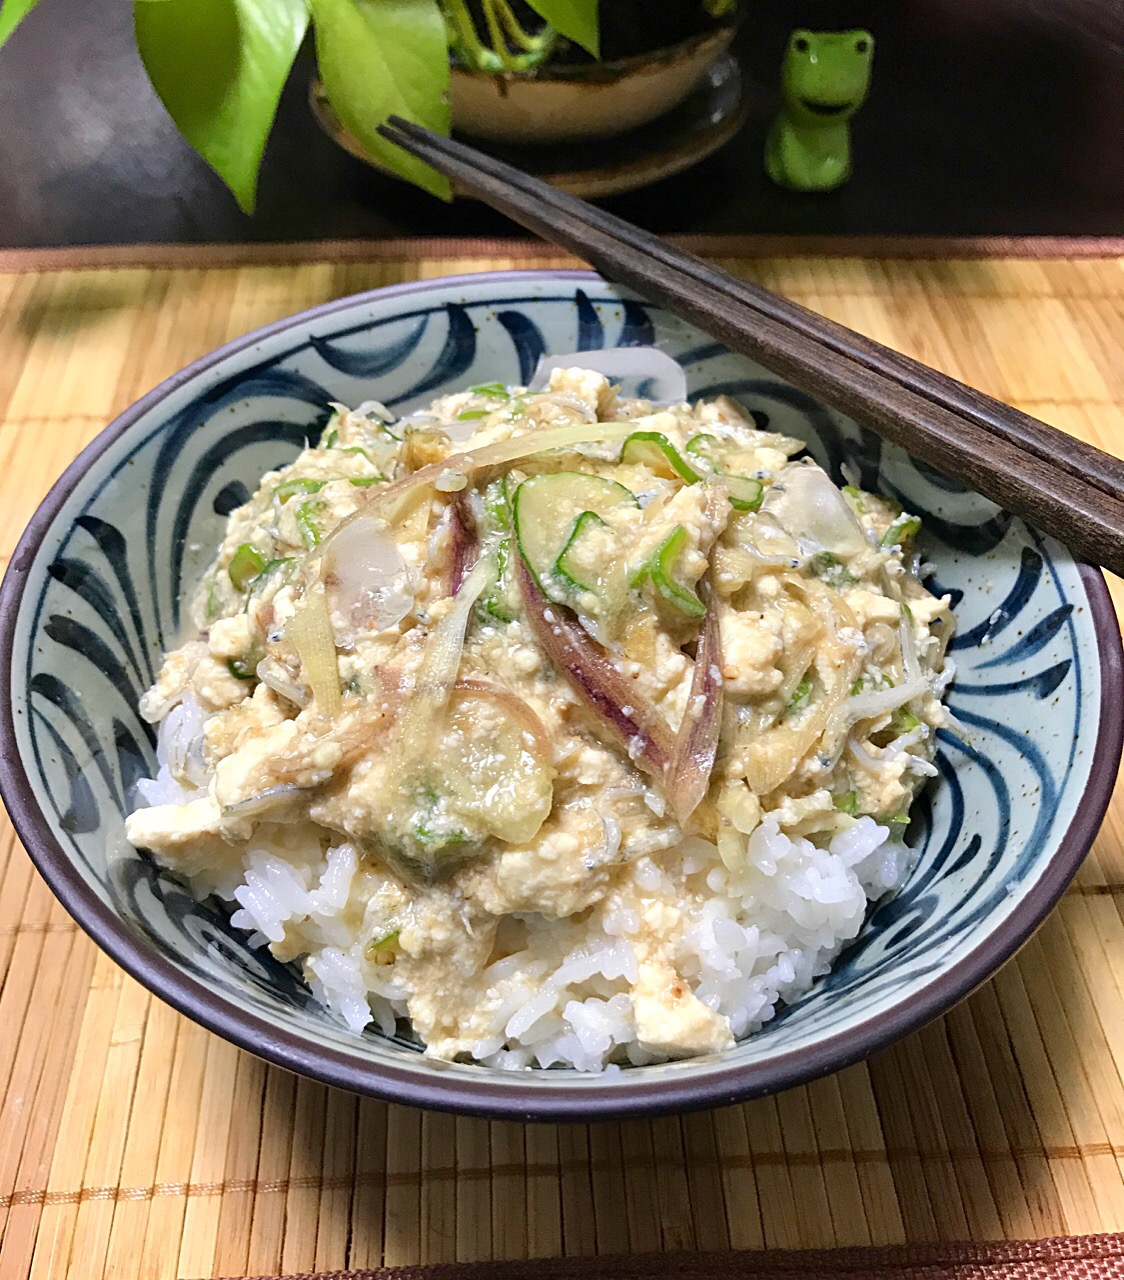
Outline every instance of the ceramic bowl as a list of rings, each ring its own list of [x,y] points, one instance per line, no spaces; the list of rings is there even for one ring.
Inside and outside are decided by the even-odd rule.
[[[16,827],[41,872],[72,915],[117,962],[163,999],[206,1027],[267,1060],[337,1086],[401,1102],[500,1117],[585,1119],[661,1112],[728,1102],[785,1088],[854,1062],[943,1011],[991,974],[1041,922],[1076,870],[1104,814],[1121,750],[1121,640],[1102,577],[1059,546],[659,308],[633,300],[596,276],[574,272],[515,272],[433,280],[343,299],[258,331],[209,355],[153,391],[104,431],[64,474],[37,512],[18,546],[0,593],[0,711],[3,717],[2,791]],[[350,1034],[315,1003],[294,969],[250,948],[216,903],[200,903],[123,840],[123,819],[138,780],[153,771],[153,735],[134,709],[166,649],[185,636],[183,604],[219,539],[225,515],[251,492],[262,472],[288,462],[327,420],[326,402],[378,398],[401,413],[475,381],[528,379],[541,352],[656,343],[684,363],[693,394],[733,394],[774,429],[802,437],[838,478],[842,469],[923,515],[934,590],[952,593],[959,622],[951,652],[960,670],[949,700],[968,737],[941,732],[937,778],[919,800],[911,832],[918,864],[900,892],[877,905],[830,975],[751,1038],[721,1055],[590,1076],[560,1069],[519,1073],[428,1060],[406,1041]]]

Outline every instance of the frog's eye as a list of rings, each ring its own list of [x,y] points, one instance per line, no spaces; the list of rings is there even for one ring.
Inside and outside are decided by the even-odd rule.
[[[856,41],[855,48],[856,52],[862,54],[867,52],[869,48],[869,42],[866,38],[861,38]]]
[[[793,47],[797,52],[802,53],[808,52],[810,47],[809,42],[805,37],[796,37],[793,42]]]

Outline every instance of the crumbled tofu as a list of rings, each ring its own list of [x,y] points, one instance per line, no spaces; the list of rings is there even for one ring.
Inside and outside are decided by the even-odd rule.
[[[208,646],[211,654],[214,658],[225,661],[241,658],[250,648],[253,638],[252,628],[249,617],[244,612],[216,620],[211,626],[208,637]]]
[[[201,659],[207,656],[208,650],[206,641],[196,640],[187,643],[167,655],[163,663],[155,685],[142,696],[139,707],[142,716],[150,722],[158,722],[191,686],[195,671]]]
[[[216,800],[225,808],[239,803],[277,784],[271,768],[277,758],[293,752],[300,734],[298,723],[292,720],[286,720],[262,730],[259,735],[248,737],[238,750],[219,761],[216,766],[214,787]]]
[[[736,700],[766,697],[776,692],[785,677],[777,664],[783,652],[783,644],[775,618],[767,618],[758,612],[738,613],[731,611],[722,613],[720,621],[723,663],[723,688],[726,696]]]
[[[586,403],[600,421],[611,418],[616,396],[614,389],[606,377],[593,371],[574,368],[552,370],[549,385],[551,391],[569,393]]]
[[[864,627],[872,623],[881,622],[896,624],[901,616],[901,607],[898,602],[878,592],[865,588],[854,588],[847,592],[847,601],[860,625]]]
[[[126,834],[131,843],[142,849],[165,850],[196,840],[203,835],[218,835],[221,825],[221,808],[212,794],[206,795],[181,805],[167,804],[138,809],[126,819]]]
[[[677,1057],[719,1052],[733,1046],[734,1042],[728,1019],[707,1007],[692,993],[689,986],[671,966],[651,963],[639,965],[638,978],[630,994],[638,1042],[648,1052]]]

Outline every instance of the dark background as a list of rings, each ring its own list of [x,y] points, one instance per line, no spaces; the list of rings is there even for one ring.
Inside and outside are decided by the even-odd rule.
[[[693,171],[606,204],[658,232],[971,235],[1116,235],[1124,233],[1124,0],[748,0],[738,46],[752,91],[753,115],[737,138]],[[180,138],[148,85],[131,39],[131,6],[123,0],[43,0],[0,54],[0,247],[147,242],[276,241],[389,236],[507,235],[514,229],[503,217],[467,201],[447,206],[368,169],[333,146],[313,122],[306,103],[312,51],[304,50],[284,97],[264,164],[256,217],[244,217],[220,182]],[[855,174],[848,187],[826,196],[782,193],[765,178],[760,155],[775,102],[774,85],[784,40],[795,25],[869,28],[877,39],[872,92],[853,126]]]

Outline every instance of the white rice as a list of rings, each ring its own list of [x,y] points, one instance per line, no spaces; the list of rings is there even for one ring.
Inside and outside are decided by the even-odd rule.
[[[731,872],[711,843],[690,837],[673,849],[638,858],[600,905],[576,920],[519,915],[526,932],[526,947],[491,964],[480,977],[489,1032],[473,1044],[474,1059],[504,1069],[563,1066],[589,1072],[655,1060],[639,1044],[629,991],[639,969],[632,939],[642,931],[636,902],[664,904],[682,913],[673,963],[702,1003],[728,1018],[735,1038],[747,1036],[808,990],[861,928],[869,902],[899,888],[911,868],[912,852],[869,817],[860,817],[825,849],[780,832],[775,816],[766,815],[747,841],[744,865]],[[361,858],[348,842],[321,851],[320,829],[303,822],[289,827],[263,823],[245,847],[230,846],[229,863],[194,871],[189,883],[198,897],[214,893],[234,906],[231,922],[256,946],[272,945],[279,958],[297,960],[316,999],[356,1034],[371,1025],[386,1036],[406,1030],[408,992],[396,981],[395,966],[365,957],[364,901],[352,898]],[[185,789],[171,777],[168,759],[191,760],[200,749],[203,718],[189,697],[163,721],[158,742],[159,776],[137,784],[146,803],[182,803],[202,793]]]

